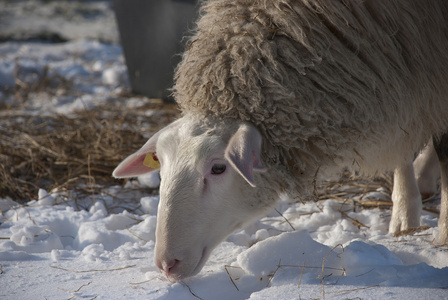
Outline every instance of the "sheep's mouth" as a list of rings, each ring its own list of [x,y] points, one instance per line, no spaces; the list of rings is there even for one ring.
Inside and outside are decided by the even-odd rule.
[[[210,253],[207,251],[207,247],[204,247],[202,251],[201,256],[191,272],[188,272],[188,270],[181,270],[183,269],[182,265],[182,261],[170,270],[170,272],[166,273],[165,274],[165,275],[169,280],[174,282],[183,280],[193,276],[199,273],[205,264],[208,258]]]
[[[193,276],[200,272],[203,267],[205,264],[207,260],[210,253],[207,251],[207,247],[204,247],[202,253],[201,257],[198,262],[195,268],[192,272],[190,276]]]

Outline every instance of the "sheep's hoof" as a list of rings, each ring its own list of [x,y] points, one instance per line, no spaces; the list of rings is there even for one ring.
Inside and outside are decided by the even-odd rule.
[[[396,237],[398,237],[408,235],[412,235],[419,232],[426,230],[430,228],[429,226],[418,226],[420,227],[405,229],[406,230],[401,230],[397,232],[395,232],[393,236]]]

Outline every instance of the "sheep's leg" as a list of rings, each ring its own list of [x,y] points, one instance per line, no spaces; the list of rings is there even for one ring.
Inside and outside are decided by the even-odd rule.
[[[439,220],[438,224],[439,228],[439,235],[438,242],[441,244],[448,244],[448,134],[444,134],[443,136],[438,139],[434,138],[434,144],[435,150],[438,156],[440,164],[441,176],[441,204]]]
[[[415,175],[417,181],[418,187],[423,199],[431,196],[437,193],[437,181],[440,176],[440,166],[438,156],[431,141],[417,157],[413,163]]]
[[[389,232],[394,233],[411,228],[416,228],[420,226],[420,218],[422,206],[422,202],[416,179],[415,180],[413,165],[412,163],[406,163],[396,168],[394,172],[394,183],[392,195],[393,207],[391,221],[389,227]]]

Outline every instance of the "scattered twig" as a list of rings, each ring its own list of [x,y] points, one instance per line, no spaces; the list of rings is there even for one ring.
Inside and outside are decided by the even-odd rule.
[[[341,247],[342,248],[342,252],[336,255],[339,255],[344,252],[344,248],[343,248],[342,244],[338,244],[332,248],[327,254],[324,258],[322,264],[321,273],[320,275],[321,279],[322,295],[324,300],[325,298],[325,286],[324,281],[325,277],[324,276],[325,264],[328,257],[337,247]],[[345,270],[344,271],[345,273]]]
[[[351,217],[346,214],[348,213],[346,213],[340,209],[337,211],[340,212],[342,216],[346,218],[351,220],[354,225],[358,226],[358,228],[360,227],[364,227],[368,229],[370,228],[370,227]]]
[[[49,266],[52,268],[61,270],[74,273],[81,273],[100,272],[104,272],[115,271],[124,270],[124,269],[136,267],[136,265],[130,265],[121,268],[111,269],[101,269],[83,270],[73,270],[67,269],[57,266]]]
[[[239,289],[233,279],[228,269],[228,267],[232,267],[236,268],[237,267],[226,265],[224,267],[226,271],[227,275],[228,273],[229,278],[236,289],[238,292],[239,290]]]
[[[426,230],[430,228],[429,226],[419,226],[421,227],[407,229],[405,230],[400,231],[394,234],[394,237],[398,237],[408,235],[413,235],[418,232]]]
[[[436,198],[438,194],[434,194],[422,200],[423,204],[424,203],[431,201],[435,198]]]
[[[138,285],[144,284],[149,282],[153,280],[154,278],[153,279],[149,279],[141,282],[129,283],[129,284],[133,286]]]
[[[440,211],[439,210],[426,207],[421,208],[425,211],[438,215],[440,215]]]
[[[148,240],[146,240],[137,235],[129,228],[127,228],[127,231],[132,235],[138,239],[143,241],[148,242]]]
[[[385,206],[390,207],[394,204],[392,202],[381,200],[365,200],[358,202],[359,205],[365,207],[376,207]]]
[[[276,209],[274,210],[287,222],[294,232],[296,229],[294,227],[290,222],[281,212]]]
[[[314,201],[318,201],[319,199],[319,197],[317,185],[317,176],[320,169],[320,167],[318,167],[315,173],[312,181],[313,189],[313,195]]]
[[[366,287],[358,288],[357,288],[349,290],[343,290],[332,292],[327,292],[327,294],[337,294],[335,295],[339,294],[351,292],[362,290],[369,289],[381,286],[379,285],[375,285]]]
[[[296,268],[313,269],[317,269],[321,270],[323,268],[320,266],[314,266],[316,267],[309,266],[305,266],[305,267],[298,265],[280,265],[280,267],[291,267]],[[341,268],[330,267],[326,267],[324,268],[328,270],[332,270],[341,271],[343,274],[345,271],[345,269]]]
[[[155,279],[158,279],[162,281],[165,281],[166,279],[165,277],[157,276],[156,276],[152,278],[141,282],[132,283],[128,283],[131,285],[136,286],[134,285],[139,285],[147,283]]]
[[[0,213],[2,217],[3,217],[5,221],[9,221],[9,220],[4,213],[2,209],[0,209]]]
[[[75,293],[79,292],[82,288],[87,286],[91,284],[93,282],[89,282],[86,284],[84,284],[80,286],[77,290],[70,290],[64,289],[57,287],[56,288],[62,291],[68,292]]]
[[[305,262],[304,260],[303,266],[302,266],[299,280],[298,287],[300,289],[301,282],[305,267]]]
[[[365,275],[373,271],[374,270],[376,269],[374,268],[373,268],[368,271],[364,273],[354,276],[355,277],[360,277]]]
[[[324,274],[326,260],[328,257],[337,247],[341,247],[342,251],[342,252],[337,254],[337,256],[338,256],[344,252],[344,248],[342,244],[338,244],[332,248],[327,254],[324,258],[322,264],[321,273],[321,277],[323,277],[323,272]]]
[[[181,284],[188,288],[189,292],[196,298],[202,300],[204,299],[200,297],[191,289],[191,287],[183,281],[180,281]]]
[[[276,269],[272,274],[273,275],[270,275],[269,279],[266,285],[267,288],[273,279],[275,275],[282,265],[281,264],[281,259],[280,259]]]

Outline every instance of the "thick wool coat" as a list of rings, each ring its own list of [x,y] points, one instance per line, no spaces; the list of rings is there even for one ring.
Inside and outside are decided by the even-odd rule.
[[[315,0],[211,0],[204,3],[199,20],[177,70],[174,95],[183,113],[209,119],[239,119],[250,122],[258,128],[263,137],[262,163],[279,175],[263,178],[280,181],[277,187],[291,191],[307,188],[317,173],[324,175],[331,169],[349,166],[366,174],[392,169],[405,161],[410,161],[431,137],[445,132],[448,126],[448,0],[353,0],[337,1]]]

